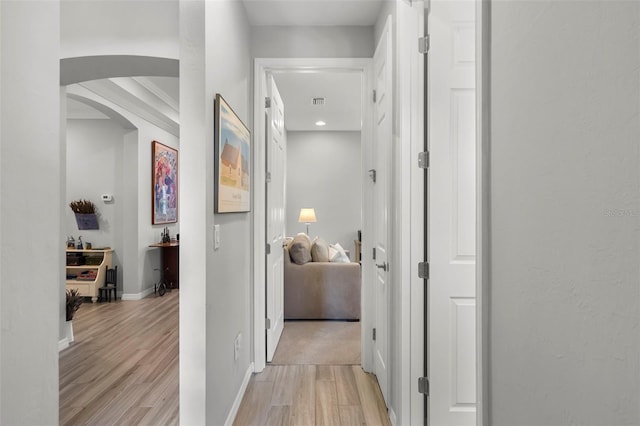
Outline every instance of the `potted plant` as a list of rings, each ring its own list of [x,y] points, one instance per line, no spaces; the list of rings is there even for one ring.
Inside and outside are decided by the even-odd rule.
[[[70,343],[74,341],[72,321],[75,314],[84,300],[77,289],[66,289],[66,317],[67,337]]]
[[[81,199],[72,201],[69,205],[74,213],[79,230],[86,230],[99,229],[97,216],[96,213],[96,208],[93,202]]]

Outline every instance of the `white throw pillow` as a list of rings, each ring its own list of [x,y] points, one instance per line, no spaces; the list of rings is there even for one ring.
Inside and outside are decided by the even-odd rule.
[[[350,263],[350,260],[346,253],[342,247],[338,242],[330,247],[330,256],[331,262],[340,263]],[[337,253],[332,258],[331,253],[331,248],[333,248]]]

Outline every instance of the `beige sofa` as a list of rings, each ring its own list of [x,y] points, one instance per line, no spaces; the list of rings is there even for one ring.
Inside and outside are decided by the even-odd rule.
[[[360,263],[309,262],[301,265],[292,262],[287,249],[285,247],[284,260],[284,311],[285,319],[326,319],[359,320],[361,309],[361,290]]]

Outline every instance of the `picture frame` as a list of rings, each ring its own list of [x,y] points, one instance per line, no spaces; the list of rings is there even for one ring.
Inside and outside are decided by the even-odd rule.
[[[250,131],[220,94],[216,94],[214,109],[214,174],[215,178],[214,191],[214,212],[219,213],[226,213],[249,212],[251,208],[251,135]]]
[[[176,223],[178,219],[178,179],[179,173],[178,150],[154,140],[152,143],[152,163],[151,178],[152,186],[151,190],[152,202],[152,225],[163,224]]]

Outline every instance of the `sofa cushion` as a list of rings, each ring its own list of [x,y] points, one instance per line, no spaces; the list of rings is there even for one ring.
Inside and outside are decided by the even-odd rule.
[[[292,241],[289,246],[289,253],[292,261],[297,264],[301,265],[311,261],[312,259],[311,255],[311,251],[310,240],[306,234],[298,234]]]
[[[311,248],[311,254],[313,262],[329,262],[329,246],[327,242],[321,238],[316,238]]]
[[[335,243],[337,244],[331,245],[332,251],[332,255],[330,258],[330,262],[341,263],[350,263],[350,260],[346,253],[342,247],[339,243]]]

